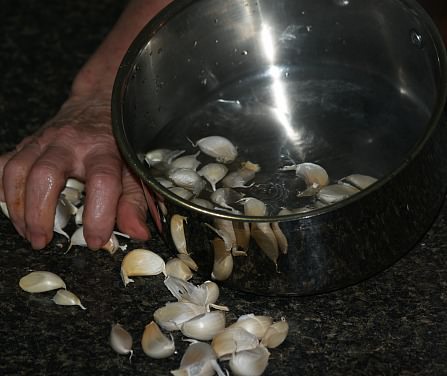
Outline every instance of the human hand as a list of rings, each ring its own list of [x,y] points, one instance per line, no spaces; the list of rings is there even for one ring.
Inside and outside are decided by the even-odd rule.
[[[147,240],[150,234],[146,224],[147,204],[139,181],[128,169],[122,160],[113,136],[111,126],[110,95],[93,97],[70,97],[61,108],[59,112],[37,132],[20,143],[15,150],[0,157],[0,201],[6,201],[11,221],[20,235],[28,239],[34,249],[42,249],[52,240],[54,218],[58,198],[68,178],[72,177],[86,183],[85,206],[83,220],[85,238],[90,249],[98,249],[108,241],[116,223],[120,231],[136,239]]]

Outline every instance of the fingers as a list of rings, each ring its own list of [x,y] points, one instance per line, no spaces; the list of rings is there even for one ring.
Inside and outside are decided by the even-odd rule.
[[[123,192],[118,205],[117,224],[120,231],[127,234],[132,238],[140,240],[148,240],[150,237],[150,233],[146,223],[147,210],[147,206],[146,202],[139,179],[132,174],[130,172],[127,167],[123,167],[122,182],[123,188]]]
[[[9,152],[2,155],[0,157],[0,178],[2,179],[4,174],[4,170],[5,166],[10,159],[15,155],[15,152]],[[6,201],[4,193],[3,185],[1,182],[0,187],[0,201],[6,202],[4,201]]]

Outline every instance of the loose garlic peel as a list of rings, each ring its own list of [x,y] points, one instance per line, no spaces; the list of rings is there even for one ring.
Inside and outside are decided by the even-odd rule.
[[[121,276],[125,286],[134,281],[128,277],[132,276],[149,276],[158,275],[165,272],[165,262],[160,256],[149,250],[143,249],[135,249],[127,254],[123,259],[121,266]]]
[[[172,355],[175,351],[175,343],[171,334],[170,339],[162,333],[158,325],[153,321],[146,326],[142,338],[141,343],[144,353],[148,356],[152,358],[159,359],[166,358]]]
[[[206,341],[212,340],[214,336],[225,328],[225,313],[222,311],[211,311],[198,316],[184,323],[181,327],[181,333],[188,337],[199,340]]]
[[[261,344],[269,348],[275,348],[281,344],[284,341],[288,334],[289,326],[284,316],[280,321],[274,323],[268,328],[261,341]]]
[[[45,271],[34,271],[21,278],[19,282],[19,286],[26,292],[35,293],[45,292],[61,288],[65,289],[66,287],[65,282],[57,275],[51,272]]]
[[[82,304],[79,298],[73,293],[69,291],[64,289],[59,289],[56,293],[53,298],[54,303],[58,305],[76,305],[83,309],[83,310],[87,309]]]
[[[118,323],[112,326],[110,334],[110,344],[113,350],[117,353],[123,355],[130,354],[130,359],[133,355],[132,345],[133,341],[132,338],[129,332],[128,332]]]
[[[217,356],[221,360],[228,360],[233,353],[240,351],[248,350],[256,348],[259,344],[259,340],[254,334],[250,333],[241,327],[235,327],[231,326],[226,328],[215,336],[212,340],[211,345]]]
[[[187,264],[186,264],[179,258],[171,258],[166,264],[165,274],[170,277],[174,277],[184,281],[187,281],[191,279],[193,275],[192,271]]]
[[[173,303],[168,303],[163,307],[159,308],[154,312],[153,316],[158,325],[165,330],[170,331],[180,330],[182,324],[185,322],[206,312],[206,307],[197,305],[192,303],[184,302],[175,302]]]
[[[113,232],[110,239],[100,248],[107,251],[113,255],[116,251],[120,249],[124,251],[127,249],[127,245],[121,246],[118,239],[115,234],[118,234],[122,236],[128,236],[120,233]],[[70,239],[70,243],[66,252],[67,252],[74,246],[87,247],[87,243],[84,236],[83,230],[83,226],[79,226],[76,230],[72,235]]]
[[[235,376],[258,376],[262,375],[267,367],[270,354],[268,350],[262,345],[252,349],[239,352],[235,352],[232,356],[229,363],[229,367]]]
[[[230,326],[230,328],[242,328],[248,332],[254,335],[259,339],[262,339],[269,328],[273,323],[273,318],[269,316],[262,316],[251,314],[247,314],[239,317],[235,323]]]

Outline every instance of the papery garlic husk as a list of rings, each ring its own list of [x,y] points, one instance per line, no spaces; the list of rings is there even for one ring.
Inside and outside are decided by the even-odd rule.
[[[67,252],[71,249],[72,246],[76,246],[87,247],[87,243],[84,236],[83,230],[83,226],[79,226],[72,235],[70,239],[70,243]],[[118,239],[113,232],[110,239],[100,248],[107,251],[113,255],[118,249],[125,250],[127,249],[127,245],[121,246]]]
[[[233,162],[236,158],[238,154],[237,149],[227,138],[220,136],[210,136],[198,140],[195,144],[190,141],[194,146],[198,146],[203,153],[211,157],[215,158],[218,162],[227,164]]]
[[[231,275],[233,270],[233,265],[234,265],[232,253],[226,250],[225,244],[223,240],[219,238],[215,238],[212,242],[214,254],[214,257],[212,273],[211,275],[212,279],[219,281],[224,281],[228,279]]]
[[[67,225],[71,217],[76,214],[77,208],[73,204],[63,197],[61,197],[58,201],[55,214],[53,231],[60,234],[64,236],[68,239],[71,237],[63,230]]]
[[[188,347],[182,358],[179,369],[171,371],[171,374],[175,376],[212,376],[216,374],[219,376],[228,376],[222,370],[218,364],[216,359],[216,355],[211,347],[208,343],[200,342],[193,342]]]
[[[176,186],[184,188],[191,191],[196,196],[200,194],[205,187],[205,182],[197,172],[193,170],[182,168],[178,169],[173,169],[169,171],[168,178],[173,181]]]
[[[206,312],[207,310],[205,306],[200,306],[192,303],[184,302],[176,302],[172,303],[168,303],[163,307],[159,308],[154,312],[153,316],[158,325],[165,330],[170,331],[180,330],[183,323],[188,321],[195,317],[200,315]]]
[[[78,208],[78,209],[75,216],[75,221],[76,225],[81,226],[82,226],[83,222],[84,205],[83,205]]]
[[[200,154],[200,150],[196,153],[191,155],[182,156],[177,158],[171,162],[171,168],[177,168],[188,169],[196,171],[199,166],[200,166],[201,162],[197,160],[197,156]]]
[[[366,189],[367,188],[371,185],[375,183],[378,179],[375,178],[370,176],[358,174],[354,174],[347,176],[340,180],[339,183],[348,184],[360,190]]]
[[[19,286],[26,292],[35,293],[45,292],[61,288],[65,289],[66,287],[65,282],[56,274],[51,272],[45,271],[34,271],[21,278],[19,282]]]
[[[132,276],[154,276],[165,272],[165,262],[160,256],[150,250],[142,249],[135,249],[124,256],[121,266],[121,276],[125,286],[134,281],[128,277]]]
[[[191,279],[193,275],[193,273],[189,266],[184,263],[180,258],[172,258],[166,263],[165,272],[168,277],[174,277],[184,281],[187,281]]]
[[[231,188],[220,188],[211,194],[210,199],[212,202],[226,209],[233,210],[233,207],[230,205],[234,205],[244,197],[245,195]]]
[[[110,334],[110,344],[113,350],[117,353],[123,355],[130,354],[131,358],[133,354],[132,346],[133,342],[132,337],[129,332],[128,332],[118,323],[112,326]]]
[[[243,351],[252,349],[256,348],[259,344],[259,339],[253,334],[247,331],[241,327],[233,327],[231,326],[226,328],[215,336],[212,340],[211,345],[217,356],[221,360],[226,360],[230,359],[232,354],[239,351]]]
[[[192,191],[190,191],[182,187],[173,187],[168,189],[174,194],[185,200],[189,200],[194,196]]]
[[[185,233],[185,223],[187,223],[187,218],[178,214],[174,214],[170,221],[170,230],[172,239],[175,246],[178,252],[184,254],[188,254],[187,249],[187,245]]]
[[[260,166],[249,161],[246,162],[242,163],[242,167],[239,170],[232,172],[225,177],[222,181],[223,187],[234,188],[248,188],[253,185],[246,186],[247,183],[254,179],[256,173],[260,171]]]
[[[65,187],[77,190],[79,192],[82,194],[84,192],[85,188],[85,184],[82,182],[74,178],[68,178],[65,184]]]
[[[276,348],[284,341],[288,334],[289,326],[284,316],[280,321],[274,323],[268,328],[261,341],[262,345],[263,345],[269,348]]]
[[[181,326],[181,330],[182,334],[190,338],[205,341],[213,340],[212,339],[214,336],[225,328],[225,312],[218,310],[216,311],[207,312],[190,320],[186,322]]]
[[[277,262],[279,255],[279,249],[277,240],[271,227],[269,223],[251,223],[251,235],[254,239],[259,247],[269,259],[273,261],[277,268]]]
[[[231,244],[231,250],[233,251],[237,251],[238,247],[236,235],[233,225],[233,221],[225,219],[219,218],[215,218],[214,221],[214,226],[220,231],[224,234],[223,239],[228,239],[228,240]]]
[[[219,163],[212,163],[205,165],[202,169],[198,171],[198,174],[204,178],[209,182],[211,186],[213,191],[216,191],[216,184],[222,180],[228,172],[228,168],[224,165]]]
[[[267,367],[270,354],[268,350],[264,346],[260,345],[254,349],[248,350],[243,351],[234,353],[230,359],[229,366],[231,370],[235,376],[258,376],[262,375]]]
[[[242,328],[252,334],[256,336],[258,339],[262,339],[266,332],[273,322],[273,318],[269,316],[256,315],[252,314],[247,314],[239,317],[236,322],[229,326],[229,328]]]
[[[191,198],[191,203],[193,203],[197,205],[211,210],[214,209],[214,205],[209,201],[204,199],[198,198],[197,197],[192,199]]]
[[[9,213],[6,202],[0,201],[0,208],[3,214],[8,218],[10,218]]]
[[[181,253],[177,254],[177,258],[178,258],[184,262],[190,269],[194,271],[198,271],[198,266],[197,264],[192,258],[189,254],[188,254]]]
[[[278,222],[272,222],[271,225],[272,230],[277,241],[278,246],[281,253],[283,254],[287,254],[288,250],[288,241]]]
[[[341,201],[348,198],[357,193],[361,191],[349,185],[343,184],[334,184],[325,187],[320,190],[317,195],[317,199],[325,204],[333,204]]]
[[[53,298],[54,303],[58,305],[76,305],[83,309],[84,310],[86,309],[82,304],[79,298],[73,293],[69,291],[64,289],[59,289],[56,293]]]
[[[152,358],[159,359],[166,358],[174,354],[175,350],[175,344],[172,335],[168,338],[167,336],[162,333],[159,327],[156,322],[152,321],[146,326],[142,337],[141,344],[143,350],[146,355]]]
[[[150,151],[146,153],[144,159],[148,165],[150,167],[158,165],[156,164],[165,163],[169,164],[173,161],[172,160],[176,158],[185,152],[184,150],[178,150],[160,149],[156,149]]]
[[[82,196],[81,192],[74,188],[69,187],[65,187],[61,193],[61,196],[68,201],[74,205],[77,205],[81,202]]]

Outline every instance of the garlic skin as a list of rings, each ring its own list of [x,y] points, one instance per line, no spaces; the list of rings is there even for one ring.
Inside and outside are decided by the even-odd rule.
[[[180,258],[172,258],[166,263],[165,274],[169,277],[174,277],[184,281],[188,281],[189,280],[193,277],[193,273],[189,266],[184,263]]]
[[[0,208],[3,214],[8,218],[10,218],[9,213],[6,202],[0,201]]]
[[[171,168],[175,168],[180,169],[178,168],[188,169],[196,171],[199,166],[200,166],[201,162],[197,160],[197,156],[200,154],[200,150],[196,153],[191,155],[182,156],[177,158],[171,162]]]
[[[341,201],[348,198],[357,193],[361,191],[349,185],[341,184],[334,184],[325,187],[320,190],[317,195],[317,199],[325,204],[333,204]]]
[[[160,256],[150,250],[142,249],[135,249],[124,256],[121,266],[121,276],[125,286],[134,281],[128,277],[132,276],[151,276],[165,273],[165,262]]]
[[[82,305],[82,304],[79,298],[73,293],[69,291],[64,289],[59,289],[56,293],[52,299],[56,305],[76,305],[78,306],[84,310],[87,308]]]
[[[21,278],[19,282],[19,286],[25,291],[31,293],[36,293],[45,292],[61,288],[66,289],[65,282],[59,276],[54,273],[46,271],[34,271]]]
[[[189,169],[183,168],[178,169],[173,169],[169,171],[168,177],[175,185],[179,187],[184,188],[192,192],[196,196],[200,194],[205,187],[205,183],[201,177],[196,171]]]
[[[239,351],[243,351],[253,349],[259,346],[259,339],[253,334],[247,331],[241,327],[236,327],[230,326],[219,333],[212,339],[211,346],[220,360],[226,360],[230,359],[232,354]]]
[[[143,350],[146,355],[152,358],[159,359],[166,358],[174,354],[175,350],[175,344],[172,335],[171,335],[170,339],[163,334],[160,329],[158,325],[152,320],[145,328],[141,341],[141,345]]]
[[[59,198],[55,214],[53,231],[60,234],[64,236],[68,239],[71,237],[63,230],[67,225],[72,215],[76,215],[77,208],[71,203],[67,199],[63,198]]]
[[[117,353],[123,355],[130,354],[130,359],[133,355],[132,346],[133,340],[129,332],[128,332],[118,323],[112,326],[110,334],[110,344],[113,350]]]
[[[144,159],[150,168],[159,164],[164,163],[171,164],[172,160],[176,158],[185,152],[184,150],[157,149],[149,151],[145,154]]]
[[[212,312],[207,312],[199,316],[195,317],[188,321],[182,324],[181,329],[182,334],[190,338],[191,338],[203,341],[207,341],[211,340],[214,336],[225,328],[225,313],[222,311],[210,311]]]
[[[288,334],[289,329],[289,325],[283,316],[280,321],[274,323],[268,328],[261,341],[261,344],[269,348],[276,348],[284,341]]]
[[[155,311],[153,315],[154,319],[159,326],[165,330],[169,331],[173,331],[180,330],[183,323],[188,321],[206,312],[206,307],[197,305],[192,303],[184,302],[175,302],[173,303],[168,303],[163,307],[159,308]]]
[[[185,223],[187,223],[187,218],[178,214],[174,214],[170,221],[170,228],[171,236],[178,253],[183,254],[188,254],[187,250],[187,246],[185,232]]]
[[[270,354],[268,350],[262,345],[252,349],[239,352],[235,352],[232,356],[229,363],[229,367],[235,376],[258,376],[262,375],[267,367]]]
[[[202,168],[202,169],[198,171],[198,174],[203,177],[209,182],[211,186],[213,191],[216,191],[216,184],[222,180],[226,175],[228,173],[228,169],[224,164],[216,163],[211,163],[206,165]]]
[[[194,146],[198,146],[203,153],[211,157],[215,158],[217,162],[223,163],[227,164],[233,162],[236,158],[238,154],[237,149],[227,138],[220,136],[210,136],[198,140],[195,144],[190,141]]]
[[[83,230],[83,226],[79,226],[76,230],[72,235],[70,239],[70,243],[68,247],[67,252],[73,247],[71,246],[75,246],[88,247],[84,236]],[[116,233],[112,233],[111,238],[100,248],[107,251],[113,255],[118,249],[125,250],[127,249],[127,245],[121,246],[115,234]],[[124,235],[123,233],[119,235]]]
[[[85,189],[85,184],[82,182],[74,178],[68,178],[65,184],[65,187],[77,190],[78,192],[83,193]]]
[[[262,339],[267,331],[273,323],[273,318],[269,316],[263,316],[251,314],[247,314],[239,317],[235,323],[230,326],[230,328],[242,328],[248,332],[256,336],[260,340]]]

